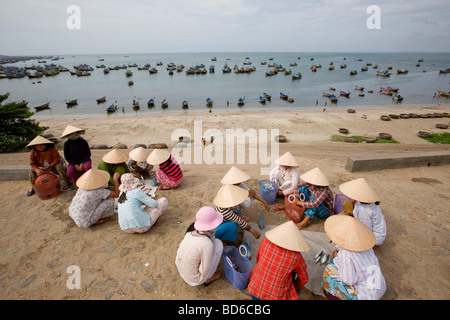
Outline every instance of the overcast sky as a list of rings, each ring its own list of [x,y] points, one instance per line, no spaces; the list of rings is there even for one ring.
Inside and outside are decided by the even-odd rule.
[[[73,0],[0,0],[0,55],[35,55],[123,53],[203,52],[450,52],[450,1],[445,0],[233,0]],[[369,29],[366,24],[371,14],[366,11],[371,4],[380,7],[380,29]],[[67,10],[70,5],[76,5],[80,10],[80,29],[68,29],[67,20],[74,21]]]

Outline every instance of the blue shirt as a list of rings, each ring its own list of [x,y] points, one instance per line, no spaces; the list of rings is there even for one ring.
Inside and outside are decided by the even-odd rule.
[[[119,224],[121,229],[124,230],[137,227],[141,227],[150,226],[151,222],[147,211],[142,208],[143,204],[153,208],[157,207],[158,202],[146,194],[145,194],[141,189],[137,188],[126,192],[126,201],[118,204],[118,218]]]

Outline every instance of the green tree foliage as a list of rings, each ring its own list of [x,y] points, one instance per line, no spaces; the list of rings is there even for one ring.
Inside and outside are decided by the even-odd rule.
[[[22,103],[12,102],[4,104],[2,103],[9,97],[9,93],[0,96],[0,153],[13,152],[23,149],[29,142],[48,128],[39,126],[39,123],[34,120],[29,119],[34,113],[30,111],[27,107],[23,107]]]

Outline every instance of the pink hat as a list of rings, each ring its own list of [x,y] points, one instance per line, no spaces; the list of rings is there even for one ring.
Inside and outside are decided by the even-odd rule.
[[[130,191],[134,189],[138,186],[140,182],[133,174],[129,173],[126,173],[122,175],[120,179],[121,181],[119,188],[120,191]]]
[[[223,215],[214,209],[210,207],[203,207],[197,212],[196,217],[196,221],[194,225],[194,228],[199,231],[208,231],[214,229],[222,223],[223,219]]]

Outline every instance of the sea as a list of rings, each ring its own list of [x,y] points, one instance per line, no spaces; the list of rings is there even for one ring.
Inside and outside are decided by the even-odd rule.
[[[10,92],[9,101],[29,100],[28,107],[34,112],[34,107],[50,102],[50,109],[37,112],[32,116],[36,118],[69,117],[119,117],[123,116],[172,113],[192,113],[212,110],[226,112],[268,110],[309,110],[317,108],[348,108],[393,107],[400,105],[390,97],[379,92],[381,86],[391,86],[399,89],[399,93],[403,98],[401,106],[440,105],[450,105],[450,98],[436,96],[438,90],[450,92],[450,74],[440,74],[439,71],[450,67],[450,53],[366,53],[226,52],[208,53],[91,54],[81,55],[55,55],[59,60],[46,59],[46,63],[33,60],[18,62],[7,66],[28,67],[53,63],[74,71],[74,66],[85,64],[94,68],[90,76],[79,77],[63,71],[56,76],[37,78],[0,79],[0,94]],[[281,72],[271,76],[266,75],[273,64],[303,75],[301,79],[295,80]],[[187,75],[185,70],[203,64],[208,73]],[[184,65],[185,69],[170,76],[167,64]],[[252,73],[233,73],[233,67],[255,67]],[[127,65],[127,69],[112,70],[106,75],[100,65],[108,67]],[[140,67],[148,64],[159,71],[155,73],[129,66],[135,64]],[[332,105],[323,92],[334,93],[338,98],[338,102]],[[271,94],[273,98],[264,105],[259,102],[263,93]],[[106,110],[112,103],[118,106],[117,112],[107,114]],[[392,72],[389,77],[377,76],[377,70]],[[287,95],[294,100],[289,102],[280,98],[280,92]],[[65,102],[76,99],[79,105],[68,107]],[[225,63],[232,69],[232,73],[222,73]],[[166,98],[168,102],[168,109],[162,109],[161,103]],[[351,92],[349,97],[340,96],[340,90]],[[155,102],[154,107],[147,107],[147,101],[153,98]],[[408,74],[397,74],[397,69],[408,69]],[[207,97],[214,101],[211,109],[206,104]],[[106,95],[106,102],[98,104],[96,100]],[[140,107],[137,111],[133,107],[133,100],[139,102]],[[311,69],[312,65],[322,65],[315,73]],[[182,101],[188,101],[188,109],[182,109]],[[244,97],[244,105],[239,106],[237,100]],[[355,89],[364,86],[363,96]],[[131,70],[134,75],[127,77],[126,70]],[[357,70],[357,75],[350,75],[350,70]],[[335,70],[328,70],[332,62]],[[360,71],[368,64],[368,71]],[[133,85],[129,86],[128,81],[133,81]],[[209,72],[212,66],[215,72]],[[340,68],[344,63],[347,68]]]

